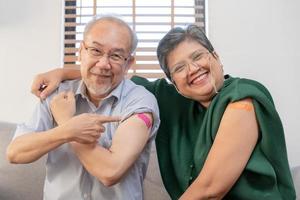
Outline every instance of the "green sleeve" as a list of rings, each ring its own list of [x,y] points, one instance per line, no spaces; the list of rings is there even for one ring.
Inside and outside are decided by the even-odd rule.
[[[135,84],[144,86],[147,90],[154,94],[155,92],[155,86],[159,80],[154,81],[150,81],[145,78],[137,76],[133,76],[131,79]]]

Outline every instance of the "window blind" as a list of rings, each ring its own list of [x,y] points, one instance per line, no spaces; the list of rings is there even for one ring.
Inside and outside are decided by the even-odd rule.
[[[172,28],[176,26],[185,26],[188,24],[193,23],[202,27],[205,31],[205,0],[153,0],[149,1],[141,0],[65,0],[65,11],[64,60],[64,67],[69,67],[69,68],[78,66],[77,58],[78,54],[77,52],[81,41],[83,38],[83,33],[86,23],[96,15],[111,14],[116,14],[121,15],[122,19],[128,23],[137,34],[139,42],[135,53],[136,61],[129,71],[129,76],[133,75],[137,75],[149,78],[160,78],[165,76],[159,66],[156,55],[156,50],[159,40]]]

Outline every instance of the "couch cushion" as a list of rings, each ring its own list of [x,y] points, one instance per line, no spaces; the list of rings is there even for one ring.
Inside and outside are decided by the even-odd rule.
[[[293,167],[291,170],[293,179],[296,192],[296,196],[297,196],[296,200],[300,200],[300,166],[295,166],[297,167]]]
[[[44,158],[38,161],[31,164],[10,164],[6,159],[6,148],[10,141],[13,136],[16,125],[10,123],[0,122],[0,199],[7,200],[41,200],[42,198],[44,178],[45,175]]]
[[[154,143],[151,150],[150,158],[146,176],[144,182],[144,200],[170,200],[170,198],[163,185],[161,177],[159,170],[158,162],[156,152],[155,143]]]

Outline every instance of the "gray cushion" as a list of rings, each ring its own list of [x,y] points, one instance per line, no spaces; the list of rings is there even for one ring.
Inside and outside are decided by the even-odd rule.
[[[7,162],[5,152],[6,152],[6,148],[14,134],[15,125],[10,123],[0,122],[0,200],[41,200],[42,198],[44,177],[45,175],[44,160],[40,158],[40,160],[31,164],[23,164],[21,165],[11,164]]]
[[[297,196],[297,198],[295,199],[300,200],[300,166],[298,166],[291,169],[291,170],[293,178],[295,188]]]
[[[163,185],[159,169],[155,145],[153,145],[152,147],[148,168],[147,173],[144,182],[144,200],[170,200],[170,198],[165,189]]]

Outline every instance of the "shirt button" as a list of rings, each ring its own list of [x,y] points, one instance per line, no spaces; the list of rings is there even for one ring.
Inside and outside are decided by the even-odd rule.
[[[189,179],[192,180],[193,178],[191,175]]]
[[[190,168],[193,168],[193,164],[192,165],[191,163]]]

